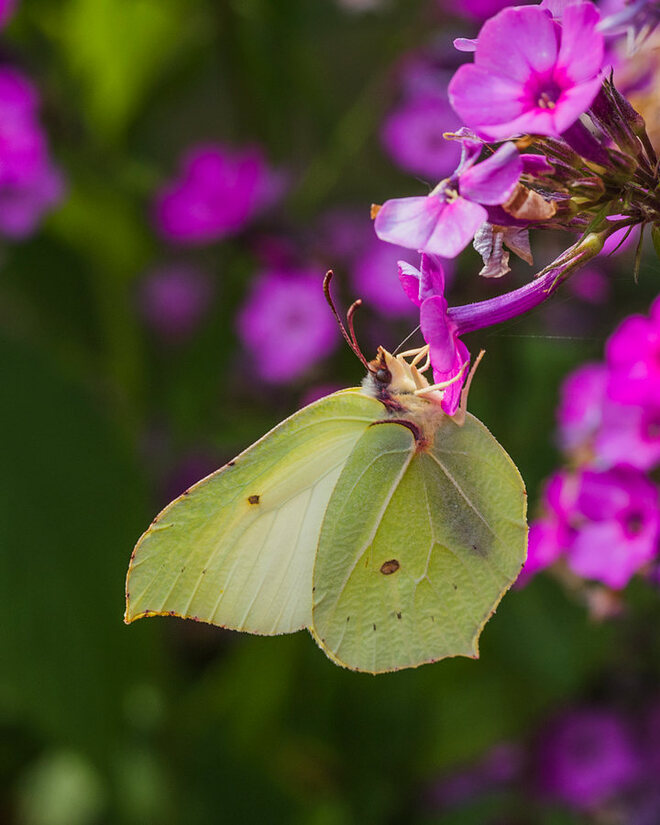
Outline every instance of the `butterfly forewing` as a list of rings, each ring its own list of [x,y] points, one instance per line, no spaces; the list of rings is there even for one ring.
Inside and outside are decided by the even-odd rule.
[[[311,624],[312,572],[322,518],[339,473],[363,432],[384,412],[381,403],[354,390],[344,390],[320,400],[293,415],[220,470],[198,483],[164,510],[137,543],[128,572],[126,622],[148,615],[166,614],[192,618],[229,628],[262,634],[290,633]]]
[[[526,540],[524,485],[510,459],[486,428],[470,415],[462,427],[445,417],[431,445],[418,446],[410,429],[395,423],[372,425],[360,439],[334,488],[322,527],[314,574],[313,634],[329,656],[343,666],[374,673],[405,668],[455,655],[476,656],[479,633],[505,591],[515,579],[525,558]]]

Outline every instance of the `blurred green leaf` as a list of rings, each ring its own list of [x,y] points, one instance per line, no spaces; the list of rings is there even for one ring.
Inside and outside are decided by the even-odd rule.
[[[121,137],[153,85],[176,58],[192,34],[191,21],[194,17],[194,3],[183,0],[67,0],[60,4],[57,14],[48,17],[47,28],[60,47],[62,59],[79,85],[84,98],[83,112],[88,123],[101,138],[113,141]]]
[[[155,679],[160,667],[155,627],[130,631],[122,625],[124,576],[132,545],[147,519],[142,478],[125,444],[91,396],[42,356],[17,343],[0,339],[0,382],[3,388],[0,415],[4,480],[0,507],[0,699],[15,715],[50,739],[80,747],[101,757],[125,726],[124,695],[136,683]]]

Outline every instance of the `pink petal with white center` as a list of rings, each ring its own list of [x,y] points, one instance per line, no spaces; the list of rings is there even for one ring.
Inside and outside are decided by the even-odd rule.
[[[492,123],[496,124],[513,121],[525,112],[525,102],[521,93],[520,84],[514,80],[493,74],[489,71],[473,64],[460,66],[448,85],[449,100],[457,114],[470,126],[481,132],[485,132],[485,126]]]
[[[522,174],[523,164],[517,149],[513,143],[507,143],[499,148],[492,156],[469,169],[460,176],[459,183],[461,195],[477,203],[489,205],[501,204],[508,200],[515,188]]]
[[[557,71],[562,72],[574,83],[582,83],[593,79],[602,68],[604,56],[604,36],[595,29],[600,17],[599,12],[591,2],[568,5],[563,14],[561,42],[557,63]]]
[[[486,22],[479,33],[475,57],[475,64],[490,73],[510,78],[521,83],[526,82],[532,73],[543,74],[551,70],[556,61],[558,50],[558,29],[548,13],[535,6],[506,8]]]
[[[377,236],[382,240],[412,249],[421,249],[425,247],[435,228],[444,207],[444,202],[437,196],[431,195],[426,197],[414,197],[388,200],[383,204],[376,217],[374,225]]]
[[[487,213],[484,207],[469,201],[461,197],[457,197],[453,202],[445,204],[439,216],[435,228],[422,250],[444,257],[452,258],[459,254],[470,242],[481,225],[487,218]]]

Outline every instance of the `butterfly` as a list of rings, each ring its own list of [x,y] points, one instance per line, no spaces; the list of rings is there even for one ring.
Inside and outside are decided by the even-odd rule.
[[[465,410],[471,371],[456,415],[446,415],[439,406],[445,385],[430,385],[423,372],[428,368],[428,346],[394,356],[381,347],[373,361],[362,359],[368,371],[362,386],[338,391],[294,413],[226,465],[190,488],[161,512],[138,541],[131,557],[126,586],[126,622],[153,615],[171,615],[255,634],[272,635],[308,630],[324,653],[339,666],[375,674],[417,666],[452,656],[477,657],[480,632],[524,564],[527,543],[526,496],[523,480],[509,456],[480,421]],[[350,335],[339,321],[346,340],[359,352],[351,321],[357,301],[348,313]]]

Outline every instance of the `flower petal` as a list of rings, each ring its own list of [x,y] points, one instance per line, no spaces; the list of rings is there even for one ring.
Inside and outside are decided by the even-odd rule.
[[[502,146],[489,158],[467,170],[460,176],[459,181],[460,192],[462,196],[478,203],[492,205],[504,203],[511,195],[522,173],[523,165],[518,151],[514,143],[507,143]]]
[[[488,72],[512,79],[523,83],[527,81],[532,73],[547,73],[555,64],[558,52],[558,28],[548,13],[536,6],[506,8],[486,22],[479,33],[475,57],[475,64]]]
[[[581,83],[593,79],[602,68],[604,53],[604,37],[596,28],[600,18],[599,12],[590,1],[567,6],[563,15],[561,41],[557,62],[557,70],[561,72],[574,83]]]
[[[554,117],[554,123],[558,134],[563,132],[577,120],[590,107],[602,84],[601,77],[596,77],[595,79],[578,85],[563,91],[552,113]]]
[[[471,241],[475,233],[488,216],[484,207],[458,196],[454,201],[446,204],[429,239],[424,246],[424,251],[451,258],[459,254]]]
[[[417,249],[424,248],[435,228],[444,206],[443,200],[436,196],[394,199],[386,201],[377,214],[374,225],[377,236],[382,240],[408,248]]]
[[[422,301],[420,294],[421,290],[421,272],[410,264],[404,261],[398,261],[398,276],[404,292],[416,306],[420,306]]]
[[[422,301],[426,299],[437,295],[444,296],[445,284],[445,277],[443,267],[440,259],[435,255],[426,253],[422,255],[421,266],[421,279],[419,295]]]
[[[514,80],[493,74],[479,66],[468,64],[460,67],[450,81],[448,88],[449,100],[458,115],[470,126],[485,134],[485,124],[499,124],[512,121],[521,116],[525,111],[525,102],[520,89],[520,84]],[[505,138],[514,133],[506,132]]]

